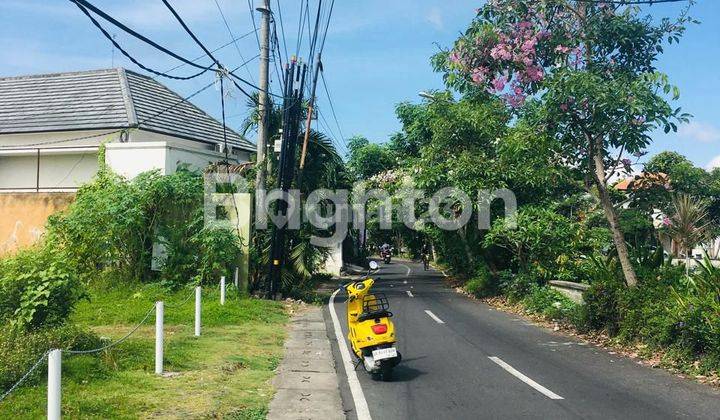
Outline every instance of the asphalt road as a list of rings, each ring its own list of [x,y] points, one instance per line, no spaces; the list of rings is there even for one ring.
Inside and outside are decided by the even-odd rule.
[[[705,386],[678,378],[662,370],[648,368],[575,339],[535,326],[516,316],[495,310],[486,305],[465,297],[444,286],[442,274],[435,271],[424,272],[420,263],[394,260],[390,265],[382,265],[373,290],[386,293],[389,299],[403,360],[396,369],[394,382],[375,381],[359,366],[356,372],[372,419],[506,419],[529,418],[556,419],[669,419],[673,418],[720,419],[720,392]],[[343,367],[328,307],[325,314],[341,384],[343,404],[349,418],[358,418]],[[342,329],[342,336],[347,337],[344,297],[341,293],[336,297],[334,306]]]

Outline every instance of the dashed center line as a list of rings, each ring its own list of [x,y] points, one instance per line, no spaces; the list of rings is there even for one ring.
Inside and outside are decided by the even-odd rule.
[[[425,313],[435,321],[440,324],[444,324],[445,322],[443,321],[433,313],[429,310],[425,310]]]
[[[408,290],[407,292],[406,290],[407,295],[412,298],[413,297],[414,297],[413,293],[412,292]]]
[[[551,399],[556,400],[560,400],[565,399],[544,387],[525,375],[518,371],[498,357],[490,356],[489,357],[490,360],[497,364],[505,370],[525,383],[544,395]]]

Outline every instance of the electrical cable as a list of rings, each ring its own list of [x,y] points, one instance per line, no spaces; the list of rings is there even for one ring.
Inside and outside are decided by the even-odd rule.
[[[230,39],[232,40],[212,50],[213,53],[225,48],[228,46],[233,44],[240,40],[245,38],[256,31],[252,30],[236,38]],[[185,63],[180,63],[180,64],[164,72],[168,73],[186,65]],[[195,62],[207,56],[206,54],[202,54],[191,61]],[[243,62],[246,64],[254,59],[251,59]],[[258,55],[255,57],[259,57],[259,53]]]
[[[212,69],[212,65],[206,67],[197,64],[190,60],[175,53],[140,34],[118,21],[109,15],[85,0],[68,0],[75,4],[91,10],[96,14],[125,32],[163,52],[168,55],[194,67],[204,70],[208,70]]]
[[[276,0],[277,7],[279,20],[280,22],[281,32],[283,43],[286,61],[288,60],[288,52],[286,39],[283,21],[281,8],[280,4],[280,0]]]
[[[102,26],[90,13],[86,8],[77,2],[81,0],[70,0],[81,10],[102,33],[116,48],[132,62],[144,70],[162,77],[179,80],[187,80],[195,78],[211,70],[213,66],[207,67],[199,67],[204,70],[189,76],[176,76],[155,70],[142,64],[119,45],[112,35],[105,30]],[[197,67],[196,63],[188,62]]]
[[[335,109],[324,75],[324,71],[321,70],[320,75],[322,80],[324,89],[326,93],[333,117],[340,134],[340,136],[344,144],[346,145],[346,139],[342,131]]]
[[[249,11],[249,16],[254,29],[255,29],[255,37],[257,42],[257,46],[259,50],[260,48],[260,42],[259,37],[257,34],[257,26],[254,17],[254,9],[253,11],[251,0],[247,0],[247,3]]]
[[[235,37],[233,33],[223,12],[218,0],[213,0],[219,12],[225,26],[229,34],[231,39],[234,39]],[[238,42],[233,41],[235,48],[242,62],[246,61],[237,43]],[[245,67],[249,76],[251,81],[255,82],[252,72],[250,72],[249,68]],[[255,32],[257,31],[252,31]]]

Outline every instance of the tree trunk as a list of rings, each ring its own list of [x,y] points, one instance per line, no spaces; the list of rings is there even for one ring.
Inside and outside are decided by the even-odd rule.
[[[620,228],[617,214],[610,198],[605,179],[605,170],[603,156],[603,145],[596,142],[593,146],[593,151],[592,156],[594,165],[594,180],[597,188],[600,201],[611,229],[612,235],[627,286],[632,287],[637,286],[637,280],[635,271],[630,260],[628,251],[624,236]]]

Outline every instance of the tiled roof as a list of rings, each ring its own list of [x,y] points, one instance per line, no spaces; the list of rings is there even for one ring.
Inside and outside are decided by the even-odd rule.
[[[159,82],[149,77],[120,68],[80,72],[0,78],[0,134],[138,127],[147,130],[208,143],[223,143],[223,129],[221,123]],[[227,133],[228,141],[234,145],[250,151],[254,150],[254,146],[236,132],[228,128]]]

